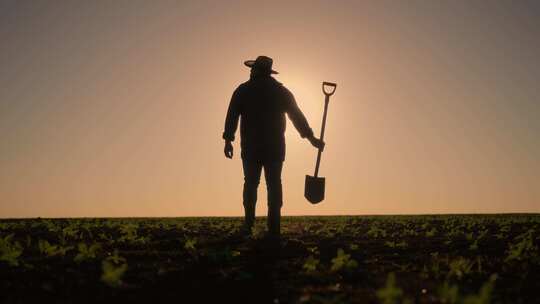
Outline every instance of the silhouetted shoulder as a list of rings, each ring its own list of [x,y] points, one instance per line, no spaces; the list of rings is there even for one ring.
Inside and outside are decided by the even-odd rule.
[[[276,84],[280,93],[282,99],[287,103],[288,103],[295,100],[293,93],[286,87],[281,83],[276,81]]]
[[[294,95],[292,93],[289,89],[282,85],[281,84],[281,88],[283,93],[286,98],[290,99],[294,99]]]
[[[245,81],[247,82],[244,82],[238,85],[239,86],[235,89],[235,93],[238,92],[244,91],[245,89],[249,87],[250,84],[249,81]]]
[[[245,82],[238,85],[238,86],[234,91],[232,97],[232,102],[239,104],[243,98],[242,96],[245,96],[245,92],[247,91],[249,86],[249,82]]]
[[[289,99],[294,98],[292,93],[280,82],[275,79],[276,78],[271,77],[271,82],[273,86],[273,90],[279,93],[282,98]]]

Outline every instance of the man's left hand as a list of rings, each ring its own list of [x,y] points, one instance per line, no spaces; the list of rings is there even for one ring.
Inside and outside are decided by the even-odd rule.
[[[232,159],[233,155],[233,147],[231,142],[230,141],[226,141],[225,143],[224,152],[225,156],[230,159]]]

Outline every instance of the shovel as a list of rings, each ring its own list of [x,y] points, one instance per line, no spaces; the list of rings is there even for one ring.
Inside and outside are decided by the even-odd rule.
[[[304,194],[307,200],[313,204],[319,203],[324,199],[325,185],[325,177],[318,177],[318,174],[322,151],[319,148],[318,152],[314,176],[306,175],[305,184],[305,192]],[[330,96],[334,94],[337,84],[328,82],[323,82],[322,86],[322,90],[325,96],[325,104],[323,117],[321,131],[320,140],[323,140],[324,136],[326,121],[327,112]],[[331,91],[326,91],[331,89]]]

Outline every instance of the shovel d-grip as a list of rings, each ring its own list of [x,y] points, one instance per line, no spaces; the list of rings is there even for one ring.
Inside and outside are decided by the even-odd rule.
[[[318,177],[318,175],[322,151],[321,149],[318,149],[317,159],[316,162],[314,176],[306,175],[305,184],[305,196],[307,200],[313,204],[319,203],[324,200],[325,188],[325,177]],[[322,124],[320,138],[321,142],[324,138],[324,134],[325,130],[328,106],[330,98],[334,93],[336,89],[337,85],[336,83],[326,82],[322,82],[322,90],[325,96],[325,103]]]

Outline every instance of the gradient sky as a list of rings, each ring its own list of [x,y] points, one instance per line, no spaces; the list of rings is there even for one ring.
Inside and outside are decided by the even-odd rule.
[[[242,62],[262,54],[273,57],[278,79],[292,91],[315,132],[319,134],[323,107],[322,80],[339,83],[330,105],[320,174],[327,178],[326,201],[313,207],[303,197],[304,174],[312,174],[317,151],[288,123],[286,160],[283,174],[285,215],[316,214],[343,214],[540,212],[540,1],[194,1],[4,1],[0,3],[0,217],[143,216],[215,216],[244,215],[241,202],[242,174],[238,141],[233,161],[224,158],[222,135],[226,109],[234,88],[248,78],[249,71]],[[257,214],[266,214],[266,189],[261,182]]]

